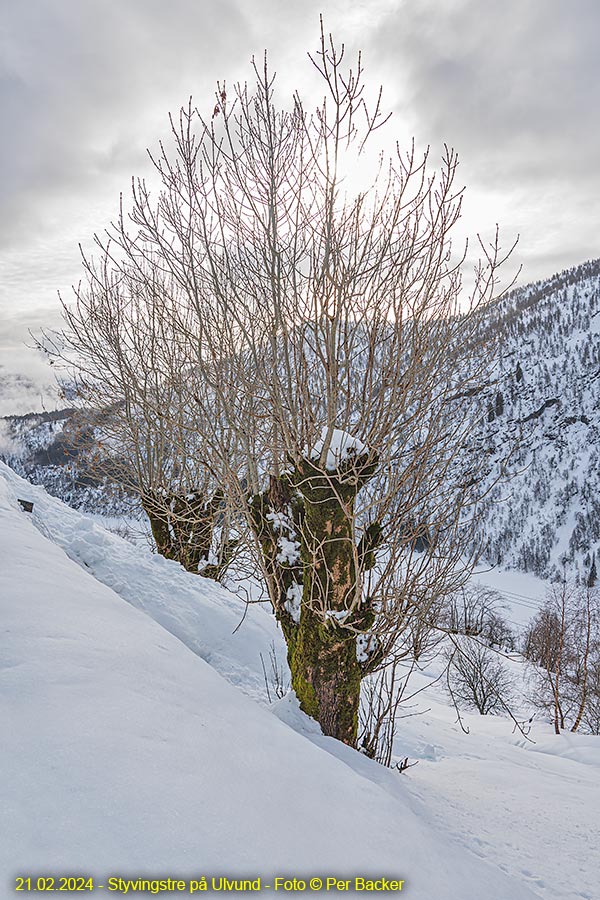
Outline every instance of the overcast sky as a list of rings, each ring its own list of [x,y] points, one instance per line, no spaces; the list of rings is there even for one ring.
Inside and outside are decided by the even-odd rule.
[[[115,216],[120,191],[127,193],[132,175],[148,174],[146,147],[154,148],[168,129],[167,112],[176,110],[192,93],[197,106],[211,113],[215,81],[250,78],[250,58],[268,48],[283,98],[308,81],[306,51],[317,49],[319,11],[324,13],[326,27],[353,49],[361,48],[368,82],[384,85],[384,101],[394,114],[386,135],[407,144],[413,134],[419,146],[430,145],[437,161],[444,141],[457,149],[461,160],[459,180],[467,186],[463,231],[490,233],[499,221],[507,244],[520,233],[517,257],[523,268],[521,283],[545,277],[563,268],[599,256],[600,182],[600,4],[595,0],[359,0],[81,0],[0,0],[0,407],[0,414],[32,406],[46,377],[41,363],[22,345],[29,327],[57,324],[59,288],[68,298],[70,285],[79,278],[78,241],[85,244]],[[34,389],[14,378],[16,372],[32,378]]]

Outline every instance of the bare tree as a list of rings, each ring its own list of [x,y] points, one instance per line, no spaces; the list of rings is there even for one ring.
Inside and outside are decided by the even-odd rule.
[[[320,51],[310,59],[326,90],[322,103],[309,115],[297,93],[288,108],[278,109],[268,65],[254,64],[255,86],[237,85],[232,96],[219,84],[211,118],[189,103],[172,122],[171,140],[153,160],[161,188],[155,200],[144,181],[134,181],[130,216],[121,213],[80,289],[63,338],[75,354],[86,356],[98,381],[113,371],[89,337],[98,307],[106,303],[119,342],[121,309],[134,299],[139,305],[129,340],[150,341],[133,354],[151,360],[152,390],[143,393],[146,411],[190,430],[201,449],[200,456],[234,517],[245,522],[256,562],[287,643],[292,683],[304,711],[318,719],[324,732],[353,745],[356,741],[361,680],[389,660],[412,652],[401,636],[418,621],[423,631],[435,624],[441,598],[464,582],[471,564],[466,554],[469,509],[473,512],[490,466],[484,453],[458,454],[469,445],[474,397],[489,379],[492,350],[478,341],[479,315],[498,290],[497,270],[505,258],[497,235],[491,245],[480,243],[482,253],[468,297],[460,279],[464,255],[452,248],[451,235],[460,215],[462,191],[455,185],[457,155],[446,147],[438,173],[430,173],[429,153],[371,154],[374,138],[385,123],[380,92],[371,105],[365,100],[362,63],[347,69],[343,52],[321,29]],[[138,376],[127,368],[114,374],[122,382]]]
[[[564,728],[571,703],[571,696],[565,689],[568,683],[568,671],[571,665],[574,648],[571,638],[572,612],[574,594],[565,581],[552,589],[539,615],[535,617],[525,641],[525,653],[530,659],[535,656],[540,667],[534,674],[534,692],[532,698],[537,706],[551,710],[553,723],[556,735]]]
[[[586,702],[583,712],[582,723],[587,733],[598,735],[600,734],[600,655],[596,652],[590,666]]]
[[[483,645],[477,639],[453,638],[453,647],[449,657],[446,681],[449,693],[457,706],[464,706],[477,709],[482,716],[507,710],[511,699],[512,681],[505,664],[499,654]]]
[[[514,635],[500,613],[502,606],[502,599],[498,592],[482,585],[469,583],[448,597],[440,616],[440,622],[449,633],[478,637],[486,641],[492,647],[514,648]]]
[[[97,474],[104,475],[137,495],[148,518],[157,552],[180,563],[189,571],[220,579],[224,574],[240,542],[224,497],[210,464],[210,454],[182,389],[189,367],[189,355],[179,344],[172,328],[173,318],[167,284],[154,271],[142,282],[132,270],[112,268],[108,248],[103,249],[99,262],[83,258],[87,287],[78,290],[74,307],[62,303],[66,328],[61,334],[44,335],[43,348],[54,357],[69,362],[68,389],[82,408],[76,420],[85,443],[87,465]],[[223,435],[224,450],[232,450]]]
[[[578,700],[574,720],[570,731],[576,732],[582,722],[590,693],[590,682],[593,683],[592,668],[594,660],[600,649],[598,645],[599,638],[598,629],[598,606],[595,592],[589,587],[580,590],[573,626],[573,638],[576,649],[573,668],[570,679],[574,685]]]
[[[538,707],[550,713],[556,734],[568,726],[575,733],[583,723],[593,722],[596,697],[597,670],[600,657],[600,624],[597,591],[565,580],[551,590],[544,604],[533,620],[525,636],[524,654],[535,666],[532,675],[532,699]]]

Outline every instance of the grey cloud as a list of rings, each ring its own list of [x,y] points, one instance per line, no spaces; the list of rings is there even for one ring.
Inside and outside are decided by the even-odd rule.
[[[30,0],[4,8],[4,36],[0,44],[0,108],[5,131],[0,149],[0,198],[5,238],[30,225],[36,204],[44,201],[45,193],[74,188],[91,191],[94,179],[109,168],[115,175],[143,162],[145,148],[160,122],[166,124],[166,113],[171,105],[179,105],[193,88],[212,94],[212,81],[219,64],[229,67],[246,39],[247,23],[241,9],[225,0],[209,3],[164,2],[91,0],[82,3]]]
[[[200,108],[212,109],[216,79],[234,81],[248,76],[250,56],[270,44],[280,61],[309,34],[317,35],[317,2],[283,5],[273,0],[204,0],[196,3],[189,0],[86,0],[85,4],[68,0],[29,0],[4,6],[0,44],[0,119],[5,125],[0,151],[0,246],[12,244],[43,228],[43,217],[36,213],[47,202],[54,203],[64,192],[79,193],[83,199],[95,193],[99,179],[111,179],[116,200],[119,189],[127,191],[129,179],[147,166],[146,150],[168,131],[167,112],[177,110],[191,93]]]
[[[444,141],[456,147],[461,158],[460,176],[488,216],[484,225],[496,222],[496,208],[508,212],[505,234],[522,233],[518,254],[525,262],[524,279],[536,278],[599,253],[596,238],[600,208],[600,117],[600,57],[595,46],[600,29],[600,7],[595,0],[505,0],[504,4],[464,0],[289,0],[3,0],[0,40],[0,315],[22,316],[35,305],[56,314],[56,288],[67,289],[78,276],[77,242],[102,229],[116,209],[120,189],[127,195],[130,177],[147,171],[146,151],[168,132],[167,111],[178,109],[192,92],[197,103],[211,111],[215,80],[249,78],[249,58],[268,46],[282,95],[309,86],[306,50],[317,46],[319,11],[324,11],[326,28],[352,47],[362,46],[368,83],[383,81],[385,99],[397,107],[390,134],[401,137],[414,131],[419,144],[431,144],[436,154]],[[17,359],[16,334],[0,335],[1,364]]]
[[[501,222],[509,233],[522,233],[518,253],[524,264],[523,279],[541,278],[556,270],[599,255],[597,235],[600,206],[600,119],[596,113],[600,105],[600,55],[597,51],[597,36],[600,32],[600,7],[595,0],[507,0],[503,3],[483,3],[479,0],[406,0],[387,12],[370,39],[369,53],[376,54],[384,81],[396,86],[395,109],[397,120],[408,123],[420,146],[430,144],[436,153],[444,142],[456,148],[462,163],[458,176],[477,197],[482,211],[494,216],[496,207],[502,210]]]
[[[596,164],[600,147],[600,118],[595,114],[600,100],[600,56],[597,51],[597,36],[600,31],[600,6],[593,0],[534,0],[484,4],[475,0],[440,4],[430,0],[403,3],[383,21],[373,39],[379,53],[385,53],[389,68],[401,70],[408,87],[401,106],[410,108],[424,140],[449,143],[473,157],[472,169],[482,181],[516,177],[539,182],[550,175],[569,180],[583,179]]]
[[[56,315],[48,315],[48,309],[42,308],[15,317],[0,313],[0,415],[19,414],[55,407],[58,401],[58,391],[53,371],[44,355],[34,348],[34,339],[30,333],[39,334],[42,327],[59,327],[59,321]]]
[[[3,1],[0,33],[0,261],[0,382],[21,389],[25,383],[12,377],[17,372],[33,373],[35,384],[48,381],[42,361],[26,347],[27,326],[58,319],[57,288],[69,300],[69,285],[79,280],[79,240],[89,249],[93,232],[102,230],[116,213],[120,190],[127,196],[131,175],[144,175],[149,168],[146,151],[168,132],[167,112],[177,110],[191,93],[200,109],[213,110],[215,80],[235,81],[249,76],[249,59],[267,47],[273,48],[273,63],[285,70],[304,60],[305,48],[315,43],[318,25],[318,0],[288,5],[275,0],[25,0]],[[327,6],[343,16],[342,0],[328,0]],[[39,321],[28,321],[32,307],[39,307]]]

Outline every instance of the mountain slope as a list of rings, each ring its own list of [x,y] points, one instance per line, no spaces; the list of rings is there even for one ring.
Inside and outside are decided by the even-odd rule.
[[[500,353],[494,386],[483,393],[481,403],[480,447],[492,457],[502,458],[516,447],[509,464],[511,480],[498,485],[480,508],[478,534],[488,561],[550,578],[562,577],[564,565],[584,579],[591,568],[592,556],[600,551],[600,259],[577,267],[540,282],[515,290],[489,309],[482,338],[500,334]]]
[[[93,453],[96,443],[96,432],[94,426],[81,417],[74,408],[68,407],[49,411],[0,417],[0,459],[6,462],[19,474],[36,484],[41,484],[52,494],[59,497],[74,508],[100,512],[106,515],[130,514],[135,505],[133,498],[117,484],[95,470]]]

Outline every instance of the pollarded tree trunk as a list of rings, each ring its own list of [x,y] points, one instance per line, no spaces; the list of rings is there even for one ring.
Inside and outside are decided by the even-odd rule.
[[[212,544],[216,518],[223,501],[223,494],[218,490],[209,501],[200,492],[192,492],[186,495],[170,494],[161,495],[151,492],[145,492],[141,498],[142,505],[148,517],[158,553],[168,559],[173,559],[180,563],[187,571],[198,575],[200,563],[208,560]],[[223,558],[217,565],[207,563],[202,570],[201,575],[218,580],[226,569],[236,545],[237,541],[227,541],[224,547]]]
[[[157,551],[160,555],[168,559],[175,559],[176,556],[174,544],[170,526],[168,509],[164,499],[159,497],[153,492],[147,491],[141,495],[141,500],[142,506],[148,517],[150,524]]]
[[[369,527],[358,544],[354,543],[354,503],[359,490],[372,476],[378,464],[364,458],[348,460],[337,472],[323,472],[307,459],[290,474],[271,478],[265,491],[250,498],[249,508],[252,527],[260,549],[271,602],[286,641],[293,687],[304,711],[319,722],[324,733],[352,745],[356,743],[361,680],[368,670],[358,662],[356,652],[357,633],[368,630],[373,622],[373,613],[367,602],[356,604],[364,572],[373,567],[381,530],[376,523]]]
[[[301,499],[294,490],[287,477],[271,476],[267,490],[250,498],[249,505],[251,525],[260,549],[270,600],[288,647],[293,640],[297,630],[303,572],[297,539],[302,529],[303,511]],[[298,553],[285,551],[292,543],[298,547]]]
[[[365,457],[347,460],[334,472],[324,472],[307,459],[295,468],[293,480],[304,501],[304,514],[301,539],[301,553],[303,568],[303,596],[297,628],[288,643],[288,655],[293,687],[304,711],[318,721],[324,733],[353,746],[356,742],[362,671],[356,655],[356,633],[368,630],[373,620],[371,611],[365,607],[361,596],[362,574],[365,568],[363,547],[355,545],[354,522],[354,507],[357,494],[375,472],[378,463]],[[370,541],[369,558],[373,555],[374,543]]]
[[[288,658],[291,671],[291,682],[304,712],[318,720],[324,734],[332,736],[352,746],[356,744],[362,673],[357,659],[356,648],[356,634],[331,622],[326,623],[310,608],[303,606],[295,636],[288,644]]]

